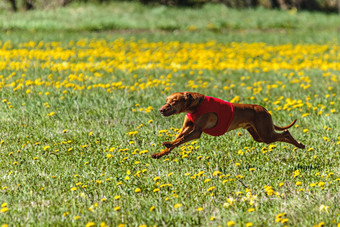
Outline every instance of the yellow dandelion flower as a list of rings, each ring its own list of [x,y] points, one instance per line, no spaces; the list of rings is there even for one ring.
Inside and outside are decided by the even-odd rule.
[[[321,205],[319,208],[320,213],[321,212],[324,211],[328,212],[328,211],[330,207],[330,206]]]
[[[4,213],[8,211],[9,209],[6,207],[4,207],[0,209],[0,213]]]
[[[217,176],[222,174],[222,172],[218,171],[214,171],[213,174],[213,176]]]
[[[325,182],[319,182],[318,185],[319,187],[323,187],[325,184]]]
[[[95,225],[95,223],[93,222],[88,222],[86,225],[86,227],[91,227]]]
[[[107,154],[106,157],[109,158],[113,157],[113,155],[109,154]]]
[[[49,149],[51,147],[49,145],[45,145],[47,146],[43,146],[45,147],[43,148],[45,151]]]
[[[227,226],[234,226],[235,224],[235,222],[233,221],[228,221],[227,224]]]
[[[324,227],[325,225],[325,223],[323,222],[321,222],[317,224],[316,227]]]
[[[294,178],[300,175],[300,171],[299,170],[295,170],[297,171],[294,171],[294,177],[293,175]]]
[[[46,115],[48,117],[55,115],[55,112],[51,112]]]
[[[289,221],[288,218],[285,218],[281,220],[281,224],[282,222],[283,224],[288,222]]]
[[[205,178],[204,183],[210,182],[212,180],[210,179],[206,179]]]
[[[101,222],[100,225],[100,227],[108,227],[108,224],[107,226],[105,222]]]
[[[132,136],[136,135],[137,133],[138,135],[138,131],[130,131],[132,132],[128,132],[127,135]]]
[[[248,212],[252,212],[256,210],[254,208],[250,208],[249,207]]]
[[[176,209],[178,209],[183,205],[179,203],[175,204],[174,207]]]
[[[207,191],[211,191],[215,189],[215,186],[213,186],[209,188],[208,187]]]

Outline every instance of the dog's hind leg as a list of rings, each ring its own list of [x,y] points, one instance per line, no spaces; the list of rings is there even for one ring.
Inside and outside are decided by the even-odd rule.
[[[254,128],[250,127],[248,128],[247,129],[247,130],[251,135],[254,140],[258,142],[263,142],[257,133]]]
[[[266,111],[266,112],[257,113],[256,120],[254,123],[255,130],[262,141],[263,142],[269,144],[275,142],[284,142],[289,143],[299,148],[305,148],[305,145],[295,140],[291,135],[288,130],[284,130],[284,132],[280,133],[275,132],[274,127],[275,127],[273,124],[271,115]]]
[[[284,130],[283,134],[282,132],[282,138],[283,136],[282,142],[286,142],[294,145],[299,148],[304,149],[305,147],[305,145],[300,142],[299,142],[293,138],[289,131],[288,130]]]

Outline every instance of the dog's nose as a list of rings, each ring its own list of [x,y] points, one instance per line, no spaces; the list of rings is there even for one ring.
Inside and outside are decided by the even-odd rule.
[[[158,110],[162,113],[166,111],[166,109],[165,108],[161,108]]]

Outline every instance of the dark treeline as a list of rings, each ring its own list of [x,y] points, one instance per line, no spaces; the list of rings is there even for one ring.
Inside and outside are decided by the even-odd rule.
[[[140,2],[144,4],[160,4],[169,6],[192,7],[199,7],[207,3],[218,3],[223,4],[229,7],[236,8],[244,8],[261,7],[285,10],[294,8],[298,10],[320,11],[329,12],[340,12],[340,0],[129,0],[132,1],[136,1]],[[54,6],[65,6],[72,2],[76,2],[87,3],[92,2],[105,3],[117,1],[124,1],[122,0],[54,0],[50,1],[42,0],[7,0],[10,4],[13,11],[17,11],[21,6],[26,10],[32,10],[36,8],[43,8],[50,5],[52,1]]]

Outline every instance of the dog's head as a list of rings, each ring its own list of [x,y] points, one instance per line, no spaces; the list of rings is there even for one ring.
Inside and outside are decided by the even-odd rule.
[[[186,111],[191,104],[193,99],[192,94],[191,96],[190,92],[176,92],[167,97],[166,102],[166,104],[162,106],[159,110],[162,115],[166,117],[169,116],[183,112],[187,112]]]

